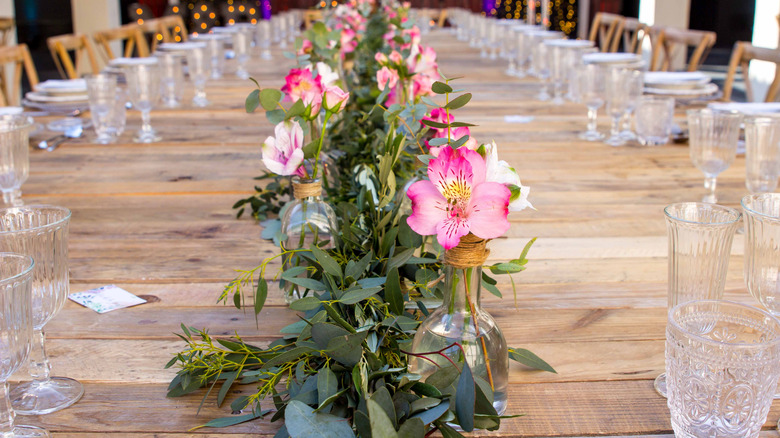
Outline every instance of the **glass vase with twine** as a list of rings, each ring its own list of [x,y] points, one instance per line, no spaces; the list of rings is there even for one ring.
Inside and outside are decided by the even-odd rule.
[[[476,383],[482,388],[489,388],[493,394],[493,406],[499,416],[505,412],[507,404],[508,366],[508,350],[506,341],[494,318],[480,306],[482,267],[489,253],[485,246],[487,241],[470,233],[462,238],[457,246],[446,251],[444,257],[445,276],[443,288],[443,303],[422,322],[413,340],[412,353],[409,358],[409,371],[421,375],[423,381],[432,374],[445,368],[456,366],[461,370],[464,362],[468,363]]]
[[[319,178],[305,179],[295,176],[292,181],[294,199],[286,209],[281,221],[281,230],[286,237],[282,245],[284,270],[286,271],[297,266],[308,266],[308,260],[298,254],[296,250],[307,249],[314,245],[322,249],[333,248],[333,236],[337,228],[336,216],[332,208],[322,197],[322,183]],[[288,304],[304,296],[305,289],[286,280],[280,282],[285,299]]]

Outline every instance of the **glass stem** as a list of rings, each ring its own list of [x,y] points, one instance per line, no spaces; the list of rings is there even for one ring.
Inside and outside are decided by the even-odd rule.
[[[618,136],[620,131],[620,127],[621,115],[617,115],[619,116],[613,116],[612,119],[611,132],[611,136],[614,137]]]
[[[0,386],[0,437],[14,437],[14,424],[15,414],[13,410],[9,396],[9,386],[6,380]]]
[[[715,196],[717,181],[717,177],[712,177],[706,176],[705,179],[704,186],[709,189],[709,192],[710,196],[714,198]]]
[[[148,133],[152,132],[152,129],[150,121],[150,110],[143,110],[145,111],[141,111],[142,121],[142,128],[141,128],[144,133]]]
[[[631,116],[633,112],[632,110],[627,110],[624,114],[622,118],[622,131],[631,131]]]
[[[29,356],[29,371],[33,380],[40,383],[44,383],[50,379],[51,366],[45,349],[45,335],[42,329],[37,329],[33,331],[32,341],[33,339],[32,346]]]
[[[205,99],[206,98],[205,85],[205,81],[197,81],[195,84],[196,88],[195,92],[197,97],[201,99]]]
[[[597,112],[598,108],[588,106],[588,119],[587,132],[597,132]]]

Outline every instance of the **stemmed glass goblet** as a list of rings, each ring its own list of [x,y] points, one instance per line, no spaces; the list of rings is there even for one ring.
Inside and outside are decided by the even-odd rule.
[[[0,118],[0,188],[3,194],[3,202],[9,206],[15,206],[24,205],[21,196],[21,186],[27,180],[29,172],[29,130],[32,125],[32,120],[26,116],[16,115],[10,115]]]
[[[745,120],[745,151],[746,187],[750,193],[773,192],[777,187],[780,174],[780,118],[774,117],[762,117],[750,117]]]
[[[628,106],[629,95],[628,92],[628,80],[631,71],[620,67],[608,67],[605,73],[605,85],[606,109],[608,114],[611,118],[611,128],[610,137],[604,142],[611,146],[621,146],[627,142],[620,134],[620,122]]]
[[[152,127],[150,120],[150,112],[160,98],[161,80],[161,73],[158,59],[154,57],[149,57],[145,58],[138,58],[134,63],[127,66],[125,70],[130,100],[135,108],[141,112],[142,122],[142,127],[137,133],[134,141],[140,143],[150,143],[158,141],[161,139]]]
[[[603,78],[603,69],[597,65],[593,64],[582,65],[582,67],[575,76],[578,84],[577,90],[580,101],[586,105],[588,112],[588,118],[587,131],[580,134],[579,138],[589,141],[597,141],[603,139],[604,135],[597,130],[597,121],[598,109],[604,105],[605,84]]]
[[[207,55],[207,51],[206,44],[201,42],[192,43],[192,48],[186,52],[188,69],[189,76],[195,88],[195,93],[191,103],[197,107],[203,107],[208,106],[209,102],[206,96],[205,85],[210,76],[210,69],[211,65],[210,60]]]
[[[44,327],[62,308],[66,302],[69,288],[68,259],[68,230],[71,213],[67,208],[41,205],[10,208],[0,210],[0,251],[11,251],[31,256],[35,261],[32,279],[33,346],[29,358],[31,381],[15,386],[11,392],[11,399],[15,412],[25,415],[37,415],[49,413],[68,407],[80,399],[83,394],[83,387],[78,381],[68,378],[50,376],[51,368],[45,349]]]
[[[32,299],[31,292],[34,263],[32,257],[13,253],[0,253],[0,355],[4,358],[0,362],[0,420],[0,436],[10,438],[31,438],[50,437],[49,433],[44,429],[32,426],[14,425],[14,414],[9,395],[9,387],[7,380],[27,358],[31,348],[32,330]]]
[[[743,116],[738,112],[724,111],[716,111],[706,108],[687,111],[687,115],[689,131],[690,156],[693,164],[705,174],[705,188],[709,189],[709,193],[703,197],[703,202],[712,203],[717,203],[716,189],[717,176],[729,167],[735,159],[740,125]]]

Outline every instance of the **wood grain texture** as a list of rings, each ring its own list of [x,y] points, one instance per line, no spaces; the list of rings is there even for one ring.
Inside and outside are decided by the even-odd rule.
[[[100,315],[70,302],[46,328],[54,374],[75,377],[85,383],[86,397],[71,408],[42,417],[18,417],[18,422],[44,425],[58,437],[75,438],[120,437],[200,438],[272,436],[278,426],[263,420],[224,429],[190,429],[230,412],[210,397],[197,415],[202,394],[169,400],[165,396],[167,383],[175,372],[162,367],[184,344],[174,334],[182,323],[228,337],[236,333],[259,345],[273,341],[281,327],[297,320],[294,312],[287,310],[274,282],[258,326],[253,315],[215,302],[226,283],[236,275],[236,269],[249,269],[278,249],[260,239],[260,228],[249,218],[235,219],[232,203],[251,194],[262,167],[259,144],[274,131],[261,114],[245,114],[244,98],[254,85],[229,74],[208,84],[209,108],[155,109],[151,122],[164,138],[159,144],[140,145],[130,142],[141,121],[137,111],[130,111],[127,130],[115,145],[94,145],[94,133],[66,143],[54,152],[32,151],[30,177],[23,187],[25,202],[63,205],[73,210],[70,237],[71,292],[113,283],[149,300],[148,304]],[[464,76],[457,84],[475,95],[468,106],[456,112],[456,119],[478,124],[471,132],[480,142],[497,141],[503,158],[517,169],[537,210],[510,214],[511,228],[505,237],[492,241],[490,263],[514,258],[529,238],[539,238],[529,254],[528,271],[513,276],[518,289],[516,307],[508,276],[497,277],[504,299],[483,293],[483,304],[497,319],[511,346],[531,349],[554,365],[559,374],[540,373],[512,363],[509,412],[527,415],[504,422],[500,432],[476,433],[471,436],[536,437],[671,437],[668,407],[652,388],[652,379],[663,369],[666,310],[667,243],[663,207],[673,202],[698,199],[704,194],[703,175],[691,165],[686,145],[614,148],[577,139],[586,124],[586,108],[573,104],[558,106],[534,100],[539,84],[530,78],[520,79],[504,76],[504,62],[487,60],[439,29],[426,37],[439,53],[439,68],[449,76]],[[253,59],[249,70],[263,87],[280,87],[292,62],[275,49],[272,63]],[[736,236],[726,283],[726,298],[754,305],[742,279],[743,239]],[[737,206],[744,193],[744,158],[740,157],[718,179],[718,193],[724,205]],[[780,404],[775,404],[761,438],[774,437]],[[532,116],[529,123],[507,123],[504,116]],[[52,136],[44,129],[32,141]],[[609,122],[601,117],[599,127],[605,131]],[[231,397],[252,389],[236,388]],[[13,379],[24,379],[22,370]]]

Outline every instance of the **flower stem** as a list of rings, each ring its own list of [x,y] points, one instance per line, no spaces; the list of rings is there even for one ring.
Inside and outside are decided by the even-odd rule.
[[[495,390],[493,378],[486,346],[484,338],[480,334],[480,330],[477,316],[471,296],[470,290],[471,278],[473,272],[471,267],[464,270],[465,283],[464,281],[466,298],[467,300],[474,325],[477,338],[479,338],[481,343],[482,351],[485,362],[489,382],[492,390]]]
[[[329,120],[331,116],[331,112],[327,111],[322,125],[320,136],[318,140],[318,145],[315,157],[314,158],[314,168],[312,173],[312,177],[316,178],[318,174],[319,157],[322,149],[325,131]]]

